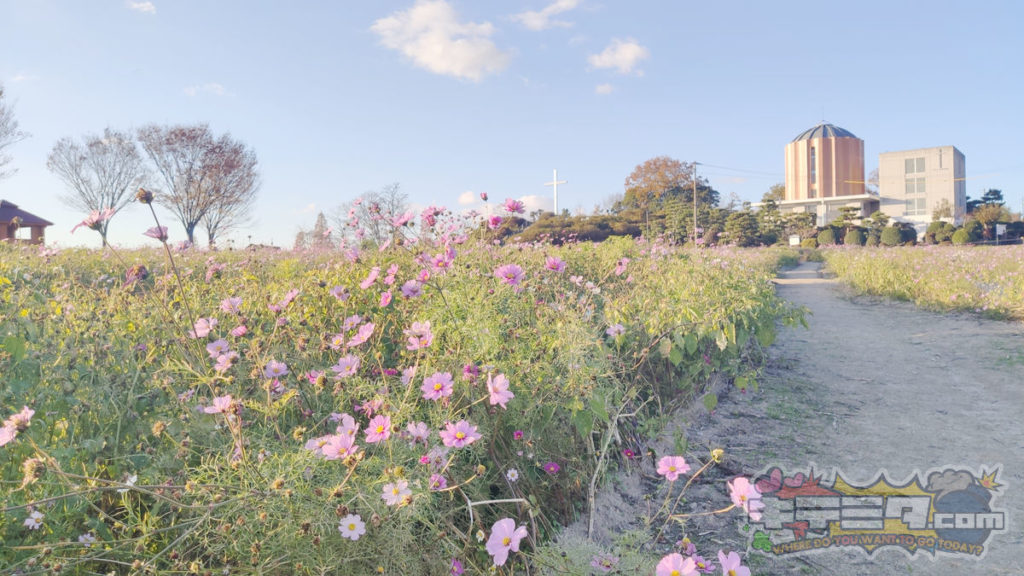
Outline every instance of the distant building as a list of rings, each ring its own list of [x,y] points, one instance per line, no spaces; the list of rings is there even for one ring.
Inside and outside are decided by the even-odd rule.
[[[45,227],[53,225],[53,223],[18,208],[18,206],[5,200],[0,200],[0,241],[15,242],[26,242],[34,244],[43,244],[45,233]],[[25,239],[23,230],[28,230],[28,238]]]
[[[966,213],[965,155],[953,146],[936,147],[883,153],[879,155],[879,190],[881,198],[881,211],[895,219],[924,226],[935,219],[933,215],[938,208],[949,215],[943,218],[958,226],[962,224]]]
[[[864,143],[851,132],[831,124],[821,123],[801,133],[785,147],[785,199],[778,205],[782,212],[808,212],[817,214],[817,225],[822,226],[838,217],[840,208],[847,206],[857,207],[862,216],[868,216],[879,208],[879,197],[865,192],[864,165]]]

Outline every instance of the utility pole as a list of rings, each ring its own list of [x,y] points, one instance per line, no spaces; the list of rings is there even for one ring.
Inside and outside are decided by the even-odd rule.
[[[553,186],[554,202],[554,213],[557,217],[558,213],[557,190],[558,184],[567,184],[567,181],[559,181],[557,177],[557,169],[554,169],[553,174],[553,178],[552,182],[546,183],[543,185],[548,186]]]
[[[692,186],[693,190],[693,219],[694,217],[693,230],[694,246],[697,247],[697,236],[698,230],[697,209],[697,167],[700,163],[695,161],[693,164]]]

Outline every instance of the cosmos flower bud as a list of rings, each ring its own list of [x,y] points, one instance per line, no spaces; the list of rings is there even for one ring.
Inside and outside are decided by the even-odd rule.
[[[151,204],[154,197],[153,193],[143,188],[139,188],[135,198],[141,203],[147,204]]]

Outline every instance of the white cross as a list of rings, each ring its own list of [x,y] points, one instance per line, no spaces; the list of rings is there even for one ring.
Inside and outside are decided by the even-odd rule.
[[[553,186],[554,200],[554,213],[557,217],[558,214],[557,193],[557,188],[558,184],[567,184],[567,181],[559,181],[557,177],[557,169],[554,169],[553,174],[553,181],[548,183],[543,184],[546,186]]]

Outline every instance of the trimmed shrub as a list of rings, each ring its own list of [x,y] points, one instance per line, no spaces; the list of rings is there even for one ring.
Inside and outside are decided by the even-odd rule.
[[[836,244],[836,236],[831,228],[826,228],[818,233],[817,239],[818,245],[823,246],[832,245]]]
[[[915,245],[917,242],[917,231],[912,225],[905,223],[900,225],[899,231],[901,243],[908,245]]]
[[[899,228],[893,227],[888,227],[882,230],[880,240],[881,244],[890,247],[899,245],[901,242],[901,233]]]
[[[858,246],[864,245],[865,241],[864,235],[859,228],[850,228],[844,237],[843,242],[845,245]]]
[[[875,247],[879,245],[880,241],[879,234],[873,231],[868,234],[865,245],[871,247]]]
[[[968,234],[969,242],[975,242],[982,239],[983,233],[983,225],[978,220],[969,220],[964,224],[963,228]]]
[[[956,230],[952,236],[952,243],[955,245],[964,245],[970,242],[970,238],[969,233],[963,228]]]
[[[801,240],[801,248],[807,248],[814,249],[818,247],[818,243],[817,238],[811,237],[809,238],[805,238]]]

